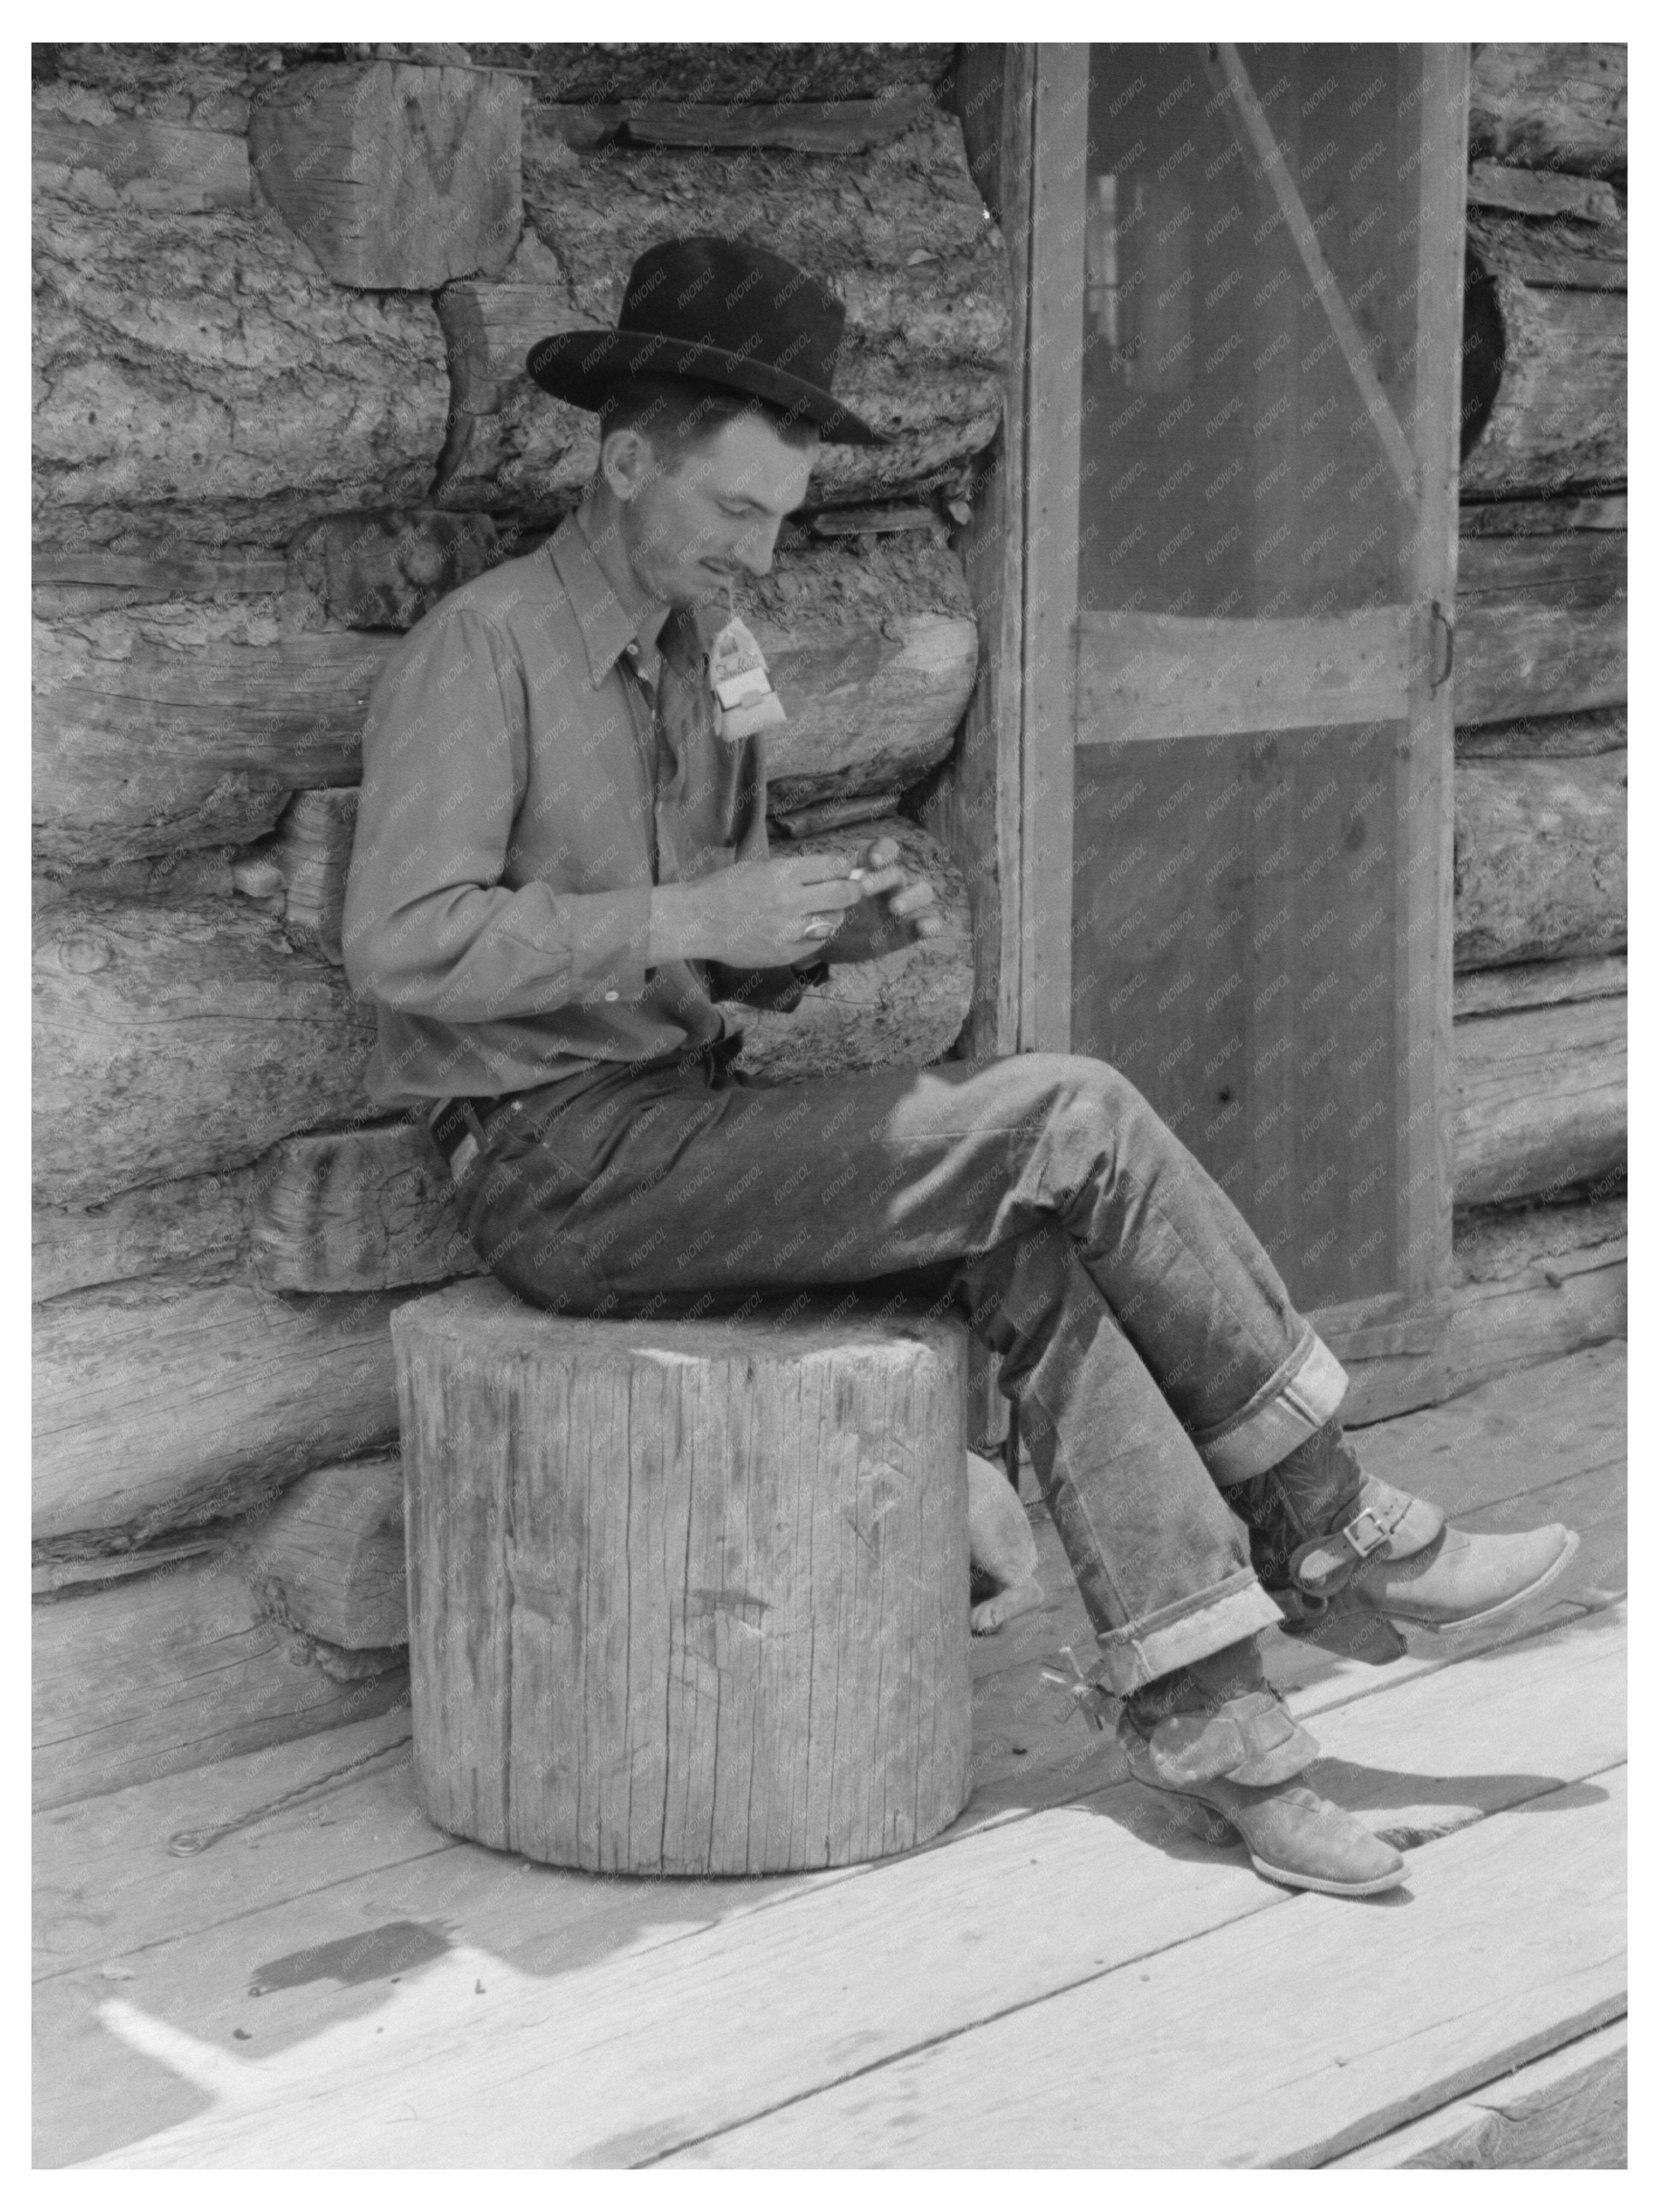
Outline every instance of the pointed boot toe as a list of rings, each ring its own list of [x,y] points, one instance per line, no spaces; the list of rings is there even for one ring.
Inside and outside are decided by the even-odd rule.
[[[1349,1897],[1375,1895],[1401,1885],[1407,1875],[1403,1856],[1354,1816],[1303,1785],[1289,1784],[1273,1789],[1254,1789],[1221,1780],[1208,1785],[1206,1802],[1225,1818],[1243,1838],[1256,1871],[1267,1879],[1288,1887]]]
[[[1559,1523],[1513,1534],[1475,1534],[1448,1526],[1441,1540],[1424,1554],[1360,1568],[1349,1588],[1358,1603],[1400,1624],[1442,1633],[1469,1630],[1530,1603],[1554,1583],[1573,1558],[1580,1541],[1577,1534]]]

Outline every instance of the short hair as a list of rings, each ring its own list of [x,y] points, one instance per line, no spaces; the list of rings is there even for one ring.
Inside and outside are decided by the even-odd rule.
[[[604,395],[599,412],[601,441],[614,430],[634,428],[648,439],[658,459],[672,471],[696,450],[709,444],[729,422],[753,415],[768,422],[787,446],[804,451],[817,439],[817,426],[796,412],[731,388],[696,379],[647,374],[618,379]]]

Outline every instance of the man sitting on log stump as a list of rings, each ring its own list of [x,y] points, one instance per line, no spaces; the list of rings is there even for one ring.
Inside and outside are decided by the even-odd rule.
[[[1121,1701],[1118,1735],[1136,1778],[1223,1815],[1271,1880],[1350,1896],[1398,1885],[1404,1863],[1365,1826],[1295,1782],[1317,1750],[1265,1679],[1256,1639],[1268,1626],[1376,1662],[1404,1650],[1395,1622],[1441,1630],[1485,1621],[1535,1596],[1565,1566],[1577,1540],[1562,1526],[1501,1536],[1458,1533],[1435,1506],[1366,1474],[1337,1417],[1347,1382],[1231,1202],[1121,1073],[1090,1057],[1038,1054],[773,1083],[745,1081],[714,999],[788,1008],[827,963],[865,959],[938,931],[931,885],[908,878],[890,842],[837,855],[769,857],[761,731],[781,716],[752,641],[726,604],[733,575],[767,574],[781,522],[804,500],[817,441],[879,441],[830,391],[845,311],[816,279],[770,252],[705,236],[669,241],[636,262],[615,332],[563,332],[536,345],[528,368],[545,391],[601,416],[599,472],[580,506],[542,548],[455,591],[413,629],[374,696],[343,936],[349,975],[380,1012],[373,1098],[425,1111],[453,1171],[465,1231],[492,1272],[527,1301],[577,1314],[705,1311],[735,1297],[932,1270],[991,1346],[1098,1637],[1098,1686]]]

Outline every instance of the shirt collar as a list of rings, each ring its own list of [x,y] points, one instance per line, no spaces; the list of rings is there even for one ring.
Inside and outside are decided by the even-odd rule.
[[[629,647],[638,647],[631,661],[647,681],[653,681],[659,668],[659,639],[668,610],[654,605],[639,621],[631,621],[603,571],[578,516],[573,514],[558,527],[549,542],[549,553],[574,614],[586,653],[592,684],[597,690]]]

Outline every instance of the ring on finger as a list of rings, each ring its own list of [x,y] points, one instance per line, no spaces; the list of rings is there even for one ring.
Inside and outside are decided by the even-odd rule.
[[[814,939],[823,939],[832,934],[836,926],[836,921],[828,916],[818,915],[810,917],[803,926],[802,933],[804,937]]]

